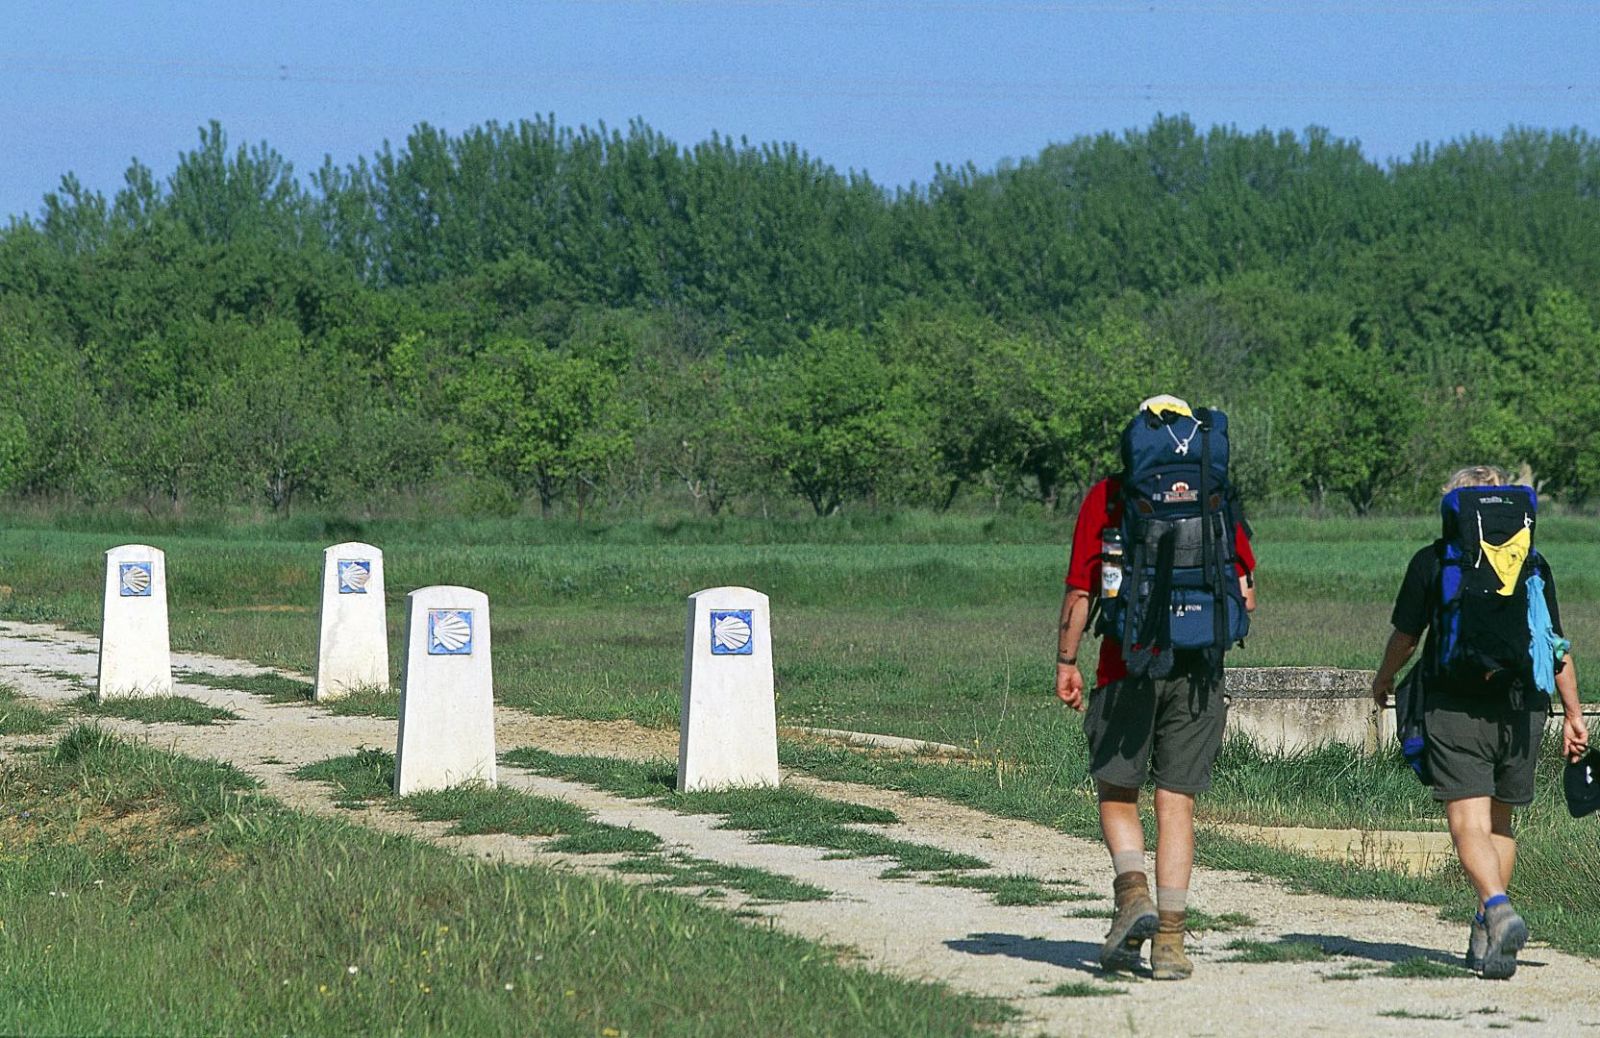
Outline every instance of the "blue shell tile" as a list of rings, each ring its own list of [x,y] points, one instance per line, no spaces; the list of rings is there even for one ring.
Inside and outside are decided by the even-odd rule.
[[[451,655],[464,656],[472,654],[474,638],[474,618],[472,609],[431,609],[428,613],[427,650],[429,655]]]
[[[338,582],[338,594],[366,594],[368,582],[371,576],[371,560],[339,560],[337,564]]]
[[[151,597],[153,584],[152,571],[152,563],[146,562],[125,562],[119,564],[119,596],[124,597]]]
[[[711,610],[709,626],[710,632],[710,650],[712,655],[752,655],[754,647],[752,609],[738,610]]]

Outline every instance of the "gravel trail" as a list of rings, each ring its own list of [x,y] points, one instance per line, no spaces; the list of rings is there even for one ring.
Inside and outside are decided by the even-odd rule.
[[[735,895],[716,903],[766,915],[774,925],[808,938],[853,949],[872,967],[1008,1000],[1022,1013],[1007,1030],[1018,1035],[1455,1035],[1464,1031],[1600,1037],[1600,963],[1532,943],[1512,981],[1396,979],[1379,975],[1389,964],[1417,957],[1457,963],[1465,940],[1464,926],[1444,923],[1428,907],[1290,893],[1281,884],[1242,873],[1196,869],[1190,904],[1214,915],[1241,911],[1256,921],[1245,929],[1190,938],[1197,975],[1182,984],[1101,976],[1094,962],[1106,920],[1069,914],[1109,906],[1109,864],[1102,846],[1034,824],[1003,819],[934,799],[792,774],[784,780],[818,795],[886,808],[903,821],[876,831],[981,857],[998,870],[1073,882],[1100,898],[1041,907],[998,907],[983,893],[882,877],[884,860],[831,859],[820,849],[752,843],[744,832],[716,829],[716,817],[689,815],[501,765],[502,783],[574,801],[603,822],[649,829],[677,850],[720,862],[758,867],[832,891],[827,901],[761,905]],[[269,794],[298,809],[427,839],[464,854],[618,876],[607,867],[615,857],[555,855],[538,838],[446,836],[447,824],[419,822],[395,811],[335,809],[327,787],[292,778],[295,767],[364,747],[394,748],[395,722],[371,717],[338,717],[310,704],[271,704],[251,694],[190,683],[181,673],[254,674],[264,669],[235,659],[174,652],[180,694],[235,712],[241,720],[203,728],[100,719],[103,726],[161,748],[230,763],[261,780]],[[66,701],[93,688],[97,639],[45,625],[0,621],[0,680],[42,700]],[[675,759],[676,734],[621,722],[580,722],[497,708],[497,742],[501,752],[526,745],[565,754],[599,754],[645,760]],[[1336,952],[1324,962],[1238,963],[1224,945],[1237,938],[1271,942],[1302,937]],[[1082,997],[1046,994],[1073,981],[1119,993]],[[51,741],[46,736],[0,740],[0,761],[25,744]]]

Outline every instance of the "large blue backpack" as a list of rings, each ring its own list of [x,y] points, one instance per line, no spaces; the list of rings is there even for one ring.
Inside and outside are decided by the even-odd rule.
[[[1171,672],[1175,651],[1201,651],[1212,666],[1220,666],[1224,652],[1246,636],[1249,623],[1237,577],[1235,531],[1241,523],[1237,498],[1228,476],[1229,453],[1228,420],[1224,412],[1200,408],[1191,415],[1171,410],[1142,410],[1125,429],[1121,439],[1123,516],[1121,526],[1126,561],[1119,595],[1100,601],[1099,633],[1119,639],[1130,675],[1161,677]]]

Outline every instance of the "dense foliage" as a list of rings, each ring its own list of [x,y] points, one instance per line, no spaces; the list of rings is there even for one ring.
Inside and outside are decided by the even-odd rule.
[[[1600,145],[1582,132],[1515,131],[1428,148],[1385,170],[1328,133],[1246,133],[1164,117],[1143,131],[1079,138],[995,171],[941,167],[928,185],[892,192],[787,147],[715,138],[686,149],[637,124],[625,132],[563,128],[549,118],[447,134],[422,125],[399,147],[300,179],[268,145],[234,148],[214,123],[164,180],[136,161],[110,198],[67,176],[36,213],[0,231],[0,492],[15,498],[142,502],[154,511],[247,501],[279,513],[308,502],[509,512],[536,501],[544,511],[648,502],[704,511],[805,507],[826,514],[853,500],[935,505],[1069,500],[1113,463],[1115,432],[1140,396],[1166,390],[1228,407],[1235,418],[1239,478],[1250,496],[1355,508],[1421,496],[1455,463],[1487,460],[1523,469],[1547,493],[1581,506],[1600,492]]]

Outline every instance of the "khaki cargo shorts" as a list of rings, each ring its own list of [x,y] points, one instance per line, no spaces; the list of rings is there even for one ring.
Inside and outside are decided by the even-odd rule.
[[[1212,785],[1212,768],[1222,744],[1228,708],[1221,677],[1193,671],[1175,673],[1167,678],[1125,678],[1091,692],[1082,722],[1090,751],[1090,772],[1097,781],[1137,790],[1150,777],[1157,788],[1186,793],[1203,793]]]
[[[1426,754],[1433,781],[1433,797],[1440,801],[1489,796],[1511,806],[1524,806],[1533,800],[1537,760],[1550,708],[1541,695],[1529,706],[1490,699],[1430,694],[1425,706]]]

